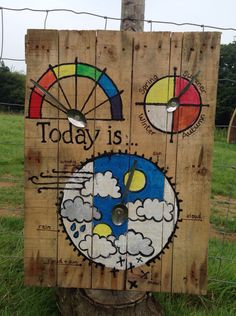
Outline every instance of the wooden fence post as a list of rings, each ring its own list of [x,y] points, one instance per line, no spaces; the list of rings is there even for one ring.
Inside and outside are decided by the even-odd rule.
[[[144,21],[145,4],[145,0],[122,0],[122,4],[121,19],[122,19],[120,29],[126,31],[143,31],[144,29]]]

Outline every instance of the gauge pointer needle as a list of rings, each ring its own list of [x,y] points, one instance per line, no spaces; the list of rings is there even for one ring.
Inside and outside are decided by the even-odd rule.
[[[135,170],[137,164],[137,160],[134,160],[132,167],[130,171],[129,175],[125,188],[124,195],[123,193],[121,204],[124,204],[124,202],[128,194],[132,181]]]
[[[86,119],[83,113],[76,109],[68,109],[56,98],[48,91],[44,88],[37,82],[31,79],[30,79],[33,84],[42,92],[48,97],[48,98],[58,109],[67,114],[67,117],[70,123],[75,126],[78,127],[86,127],[87,123]]]
[[[124,193],[122,197],[121,203],[117,205],[116,204],[112,210],[112,223],[118,226],[122,225],[128,218],[128,209],[126,205],[125,204],[125,200],[127,196],[130,189],[137,162],[135,159],[131,169],[129,173],[129,176],[126,184]]]
[[[199,71],[194,75],[193,74],[192,78],[186,86],[182,89],[177,97],[174,97],[170,99],[167,103],[167,112],[173,112],[179,107],[180,103],[180,97],[186,93],[194,81],[197,77],[199,75],[200,71]]]

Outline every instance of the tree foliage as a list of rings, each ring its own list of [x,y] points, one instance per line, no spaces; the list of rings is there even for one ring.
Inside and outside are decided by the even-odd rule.
[[[15,71],[12,72],[9,68],[9,67],[5,66],[4,62],[0,62],[0,102],[18,104],[24,104],[25,92],[25,75]]]
[[[225,45],[221,45],[220,60],[219,76],[218,89],[217,99],[216,120],[216,125],[228,125],[232,114],[236,105],[236,42]],[[20,104],[24,104],[25,92],[25,75],[18,72],[12,71],[2,62],[0,64],[0,102],[13,103]]]
[[[218,87],[217,103],[216,118],[216,124],[221,125],[228,125],[233,111],[236,106],[236,42],[225,45],[221,45],[220,60],[219,78]]]

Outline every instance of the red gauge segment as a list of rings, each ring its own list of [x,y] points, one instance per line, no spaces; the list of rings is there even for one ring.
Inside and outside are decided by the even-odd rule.
[[[174,113],[173,118],[173,132],[176,133],[180,131],[182,131],[188,128],[194,124],[197,120],[200,114],[201,110],[201,101],[200,96],[197,90],[193,84],[189,87],[189,88],[180,98],[180,106],[179,106]],[[186,78],[176,77],[175,86],[175,96],[178,96],[180,93],[189,82]]]
[[[29,110],[29,117],[32,118],[40,118],[41,116],[41,108],[42,100],[44,96],[44,94],[41,90],[36,87],[34,87],[32,92],[30,100],[31,100]],[[46,90],[47,90],[51,87],[50,86],[54,84],[57,80],[55,73],[50,69],[39,79],[38,83]]]

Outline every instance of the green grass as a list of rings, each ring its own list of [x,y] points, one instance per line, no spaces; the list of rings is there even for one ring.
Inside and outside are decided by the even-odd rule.
[[[55,295],[55,289],[31,287],[24,287],[23,282],[23,219],[11,217],[5,218],[0,218],[0,315],[9,316],[14,315],[27,316],[56,315],[57,311]],[[207,296],[196,296],[184,294],[169,294],[159,293],[155,295],[165,311],[167,316],[209,316],[231,316],[236,315],[235,285],[236,273],[236,242],[211,239],[209,246],[209,287]],[[0,114],[0,182],[13,182],[14,186],[0,186],[0,206],[23,207],[23,115]],[[213,201],[217,201],[212,208],[211,223],[218,229],[231,233],[236,231],[235,206],[227,204],[227,198],[236,199],[236,169],[231,168],[236,164],[236,145],[230,145],[226,143],[226,135],[225,130],[217,130],[215,137],[212,188]],[[217,200],[218,194],[223,196],[221,200]]]
[[[24,147],[23,146],[24,120],[22,115],[6,114],[0,113],[0,149],[1,155],[0,172],[0,176],[4,176],[6,177],[10,175],[17,179],[22,178],[23,172],[23,165],[24,161],[23,152]]]
[[[211,211],[211,216],[210,221],[217,229],[222,230],[228,233],[236,233],[236,144],[229,144],[226,142],[227,136],[227,129],[220,129],[218,128],[215,132],[215,139],[213,157],[212,189],[212,197],[214,203],[214,196],[219,195],[223,196],[220,201],[216,201],[218,202],[213,204]]]
[[[172,294],[156,293],[155,295],[165,312],[169,316],[225,316],[232,316],[236,315],[236,286],[232,281],[236,279],[236,243],[226,241],[222,244],[221,240],[211,239],[209,245],[209,271],[208,294],[205,296],[198,296],[183,294]],[[218,257],[224,258],[221,261]],[[215,280],[221,280],[225,282],[217,281]],[[224,281],[230,282],[228,284]]]
[[[0,280],[0,315],[22,315],[27,316],[56,315],[57,311],[55,297],[55,289],[31,287],[24,287],[23,282],[23,264],[22,259],[23,237],[23,220],[18,218],[0,218],[0,233],[6,237],[0,239],[0,263],[1,267]],[[196,296],[184,294],[170,294],[156,293],[155,295],[168,316],[192,316],[209,316],[232,316],[236,314],[236,299],[235,301],[236,290],[235,283],[216,282],[215,279],[232,282],[236,276],[236,244],[225,240],[223,244],[220,240],[212,239],[209,245],[209,283],[208,294],[205,296]],[[218,257],[224,258],[221,262]]]
[[[230,196],[236,199],[236,144],[228,144],[226,141],[226,129],[218,129],[215,134],[215,140],[213,158],[213,163],[212,186],[212,194],[214,195],[218,194],[221,195]]]
[[[1,266],[0,281],[0,315],[18,315],[30,316],[57,315],[57,310],[55,296],[55,289],[31,287],[24,287],[23,282],[23,265],[22,258],[23,236],[23,220],[18,218],[1,218],[0,223],[0,231],[5,237],[0,239],[0,262]],[[236,278],[236,244],[228,241],[224,241],[224,245],[220,240],[212,239],[209,245],[209,283],[208,294],[205,296],[196,296],[184,294],[172,294],[154,293],[156,297],[168,316],[201,316],[205,315],[218,316],[232,316],[236,314],[236,299],[235,301],[236,289],[235,284],[231,283],[219,282],[213,281],[216,279],[230,282]],[[228,259],[220,261],[217,257]]]
[[[211,215],[210,220],[211,224],[213,224],[216,230],[217,229],[223,231],[227,233],[235,233],[236,231],[236,218],[226,217],[227,216],[215,215],[214,213],[212,214]]]
[[[24,287],[23,282],[23,219],[17,218],[8,218],[2,217],[0,220],[0,230],[1,234],[0,239],[0,264],[1,268],[0,275],[0,316],[4,315],[8,316],[13,315],[25,316],[56,315],[56,305],[54,293],[54,289],[31,287]]]
[[[54,293],[55,289],[40,288],[34,287],[25,287],[23,284],[23,219],[11,217],[8,218],[0,217],[0,308],[0,315],[8,316],[13,315],[25,316],[56,315],[57,311]],[[5,183],[11,182],[12,186],[8,186],[4,185],[0,187],[0,208],[8,207],[17,208],[23,207],[23,168],[24,162],[23,147],[24,120],[23,115],[0,113],[0,151],[1,155],[0,162],[0,182]]]
[[[24,157],[23,152],[24,148],[23,144],[24,120],[23,115],[8,114],[0,113],[0,151],[1,155],[0,162],[0,182],[11,182],[13,186],[9,187],[0,187],[0,206],[9,206],[9,204],[14,207],[18,206],[23,207],[23,173]]]

